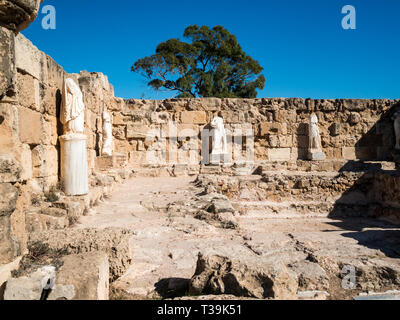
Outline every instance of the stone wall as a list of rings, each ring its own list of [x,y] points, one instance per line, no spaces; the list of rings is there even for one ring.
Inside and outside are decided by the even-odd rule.
[[[178,153],[194,150],[200,160],[201,141],[201,133],[208,125],[216,112],[221,111],[228,130],[233,137],[240,127],[244,133],[250,127],[254,133],[254,152],[256,161],[274,161],[306,159],[308,144],[308,118],[314,111],[319,118],[323,149],[328,159],[361,160],[392,160],[391,152],[394,147],[394,132],[391,118],[394,108],[400,106],[400,100],[317,100],[268,98],[260,99],[212,99],[175,99],[160,101],[132,100],[118,101],[118,105],[110,106],[114,115],[114,134],[116,151],[128,155],[132,164],[146,164],[146,151],[151,150],[155,143],[159,145],[158,148],[166,149],[172,140],[178,140]],[[177,132],[175,136],[168,134],[171,122],[176,122]],[[159,139],[145,139],[148,132],[158,133]],[[175,164],[169,159],[166,155],[167,164]],[[236,141],[231,149],[234,150]],[[189,137],[192,143],[188,143]]]
[[[18,99],[18,88],[17,84],[19,79],[17,69],[22,64],[19,44],[17,32],[28,26],[31,21],[36,17],[40,1],[33,0],[17,0],[13,1],[1,0],[0,5],[0,287],[11,271],[18,264],[18,260],[26,251],[27,234],[26,236],[24,211],[30,204],[30,197],[28,181],[33,176],[32,155],[31,146],[25,141],[28,139],[27,128],[20,129],[27,121]]]
[[[89,170],[92,175],[96,156],[100,153],[102,130],[102,111],[107,99],[114,99],[113,88],[108,84],[107,77],[99,73],[93,74],[82,72],[78,74],[68,74],[53,59],[37,49],[31,42],[18,32],[27,26],[36,16],[40,1],[0,1],[0,168],[0,286],[18,260],[27,250],[27,230],[31,229],[26,223],[26,216],[31,209],[33,201],[59,184],[60,158],[59,137],[62,133],[62,126],[59,120],[64,77],[71,77],[79,83],[83,91],[86,107],[86,123],[85,132],[88,136],[88,148]]]

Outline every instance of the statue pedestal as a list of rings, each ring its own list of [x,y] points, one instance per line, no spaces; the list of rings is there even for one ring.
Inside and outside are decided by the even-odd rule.
[[[209,158],[211,166],[212,165],[219,165],[223,163],[226,164],[228,164],[232,162],[232,160],[229,156],[228,154],[210,154],[210,158]]]
[[[322,161],[326,160],[326,156],[324,152],[320,151],[309,151],[308,154],[308,159],[314,161]]]
[[[88,183],[88,171],[87,150],[86,146],[87,142],[87,137],[83,134],[72,133],[72,134],[65,135],[60,137],[61,151],[61,179],[64,185],[64,191],[67,195],[74,196],[88,194],[89,190]]]

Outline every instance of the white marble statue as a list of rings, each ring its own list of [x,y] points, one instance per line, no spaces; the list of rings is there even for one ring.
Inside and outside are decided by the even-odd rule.
[[[310,160],[325,160],[326,158],[325,154],[322,152],[321,141],[318,118],[315,113],[310,116],[309,123],[309,150],[308,155]]]
[[[395,112],[392,118],[393,122],[394,120],[394,125],[395,137],[396,141],[395,150],[396,150],[400,151],[400,111],[396,111],[398,112]]]
[[[309,123],[309,149],[317,151],[321,151],[321,138],[318,125],[318,120],[317,115],[313,114],[310,116]]]
[[[212,144],[211,163],[220,163],[221,159],[225,159],[226,155],[228,154],[227,137],[223,118],[219,116],[215,116],[210,125],[212,129]]]
[[[113,143],[112,126],[112,122],[110,113],[108,111],[104,111],[103,114],[103,142],[102,155],[108,156],[112,156],[113,154]]]
[[[79,87],[73,79],[68,78],[64,81],[63,94],[63,99],[60,120],[64,127],[64,134],[75,133],[84,133],[84,110],[85,108],[83,100],[83,96],[81,91]]]
[[[64,83],[62,106],[60,120],[64,127],[64,135],[60,137],[61,153],[61,177],[64,187],[64,191],[67,195],[74,196],[87,194],[89,190],[88,183],[87,141],[87,137],[84,133],[85,115],[85,106],[83,102],[83,96],[79,87],[73,79],[67,78]]]

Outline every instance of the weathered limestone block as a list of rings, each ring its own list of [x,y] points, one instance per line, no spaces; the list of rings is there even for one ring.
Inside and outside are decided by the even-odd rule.
[[[15,60],[15,38],[14,33],[2,27],[0,27],[0,85],[0,101],[6,96],[14,96],[16,91],[15,86],[15,77],[16,73]],[[0,12],[0,20],[1,18],[1,10]]]
[[[13,154],[17,145],[19,144],[18,127],[18,114],[17,107],[11,104],[5,103],[0,103],[0,154],[7,155]]]
[[[131,123],[133,124],[128,124],[127,128],[126,137],[129,139],[144,139],[148,137],[148,135],[151,136],[160,136],[160,128],[157,126],[151,126],[140,123]]]
[[[112,156],[103,156],[99,157],[96,157],[95,164],[96,162],[96,169],[102,171],[103,171],[114,168],[116,164],[115,162],[115,158]]]
[[[32,150],[33,176],[37,178],[53,176],[58,174],[58,154],[57,149],[53,146],[49,146],[39,145]]]
[[[33,45],[31,41],[27,39],[24,35],[18,34],[15,39],[15,56],[16,66],[19,71],[30,75],[38,80],[43,83],[47,83],[47,72],[46,57],[43,52],[39,51],[37,47]]]
[[[275,149],[267,149],[268,151],[268,157],[270,161],[277,161],[290,160],[291,158],[291,148],[277,148]]]
[[[244,112],[240,111],[221,111],[222,118],[224,119],[225,123],[230,124],[235,124],[244,123],[245,121],[245,117]]]
[[[169,113],[167,112],[152,112],[151,115],[151,122],[155,124],[165,124],[169,122],[171,117]]]
[[[42,0],[0,0],[0,25],[4,26],[10,30],[18,32],[23,30],[28,27],[30,23],[34,21],[38,13],[39,7]]]
[[[113,137],[118,140],[125,140],[127,138],[126,133],[126,125],[114,125],[113,128]]]
[[[27,212],[25,216],[26,220],[26,230],[28,233],[39,232],[50,230],[59,230],[67,228],[69,225],[69,221],[67,216],[61,217],[53,216],[45,214],[41,214],[39,210],[39,212]]]
[[[1,183],[0,186],[0,216],[8,216],[12,213],[13,213],[16,208],[17,198],[18,200],[18,189],[9,183]]]
[[[69,255],[62,258],[63,265],[57,273],[56,280],[56,286],[68,287],[73,286],[75,294],[72,300],[109,300],[109,263],[107,254],[103,252],[90,252],[76,255]],[[50,295],[48,300],[52,300],[56,297]]]
[[[60,250],[64,249],[70,254],[75,254],[96,251],[102,251],[108,254],[110,265],[110,279],[115,280],[125,272],[132,262],[133,256],[133,235],[131,231],[125,229],[113,228],[105,229],[72,229],[34,233],[30,235],[29,243],[33,243],[37,241],[48,244],[51,249]]]
[[[21,181],[26,181],[30,180],[33,176],[32,163],[32,153],[30,148],[28,144],[23,144],[15,148],[15,152],[14,152],[16,160],[17,160],[20,165],[21,169],[20,178]]]
[[[373,148],[367,147],[343,147],[342,150],[342,155],[343,159],[350,160],[355,160],[359,159],[360,160],[364,160],[375,159],[377,155],[377,150]]]
[[[15,182],[20,180],[21,176],[22,169],[20,164],[16,161],[16,159],[10,156],[6,155],[0,155],[0,183]]]
[[[248,260],[227,257],[216,255],[204,256],[199,254],[196,271],[190,282],[189,293],[194,295],[211,294],[232,294],[238,297],[250,297],[262,299],[267,298],[284,299],[295,299],[298,286],[298,282],[295,276],[289,272],[285,266],[281,263],[275,263],[265,264],[261,259],[246,257]]]
[[[206,124],[207,122],[207,114],[203,111],[185,111],[180,114],[180,118],[182,123],[187,124]]]
[[[43,111],[46,114],[50,116],[55,118],[57,115],[57,110],[59,110],[61,105],[61,93],[59,88],[51,86],[46,86],[42,91],[43,96],[41,100]]]
[[[359,112],[367,109],[368,107],[368,100],[362,99],[343,99],[339,100],[345,110],[353,111],[357,111]]]
[[[115,140],[115,144],[114,144],[116,153],[117,152],[120,153],[128,154],[129,152],[137,150],[137,141],[135,140],[127,141],[129,140]]]
[[[18,257],[20,252],[18,240],[13,236],[12,227],[13,222],[12,219],[12,215],[17,207],[17,202],[19,193],[17,188],[12,185],[8,183],[1,183],[0,186],[0,265],[7,264],[11,262]]]
[[[42,123],[42,115],[39,113],[24,107],[18,107],[19,119],[19,134],[21,142],[29,144],[37,145],[41,144],[43,136]]]
[[[42,138],[43,144],[48,145],[56,146],[58,141],[58,125],[57,118],[49,115],[45,114],[42,119],[42,124],[43,136]]]
[[[161,137],[164,138],[197,138],[199,135],[199,127],[198,125],[188,124],[178,124],[174,122],[171,122],[167,124],[163,124],[161,127]]]
[[[268,134],[273,134],[286,135],[288,132],[287,124],[285,123],[278,123],[274,122],[270,123],[266,122],[267,123],[261,123],[260,126],[260,135],[263,136],[267,135]]]
[[[40,94],[40,85],[38,80],[30,75],[26,74],[17,73],[17,82],[18,98],[19,104],[27,108],[29,108],[38,112],[43,112],[41,103]]]
[[[47,70],[48,84],[50,87],[57,88],[57,95],[59,92],[59,98],[61,101],[61,96],[63,88],[64,80],[66,76],[65,72],[60,65],[57,64],[51,57],[47,56],[45,57],[44,66],[45,64],[44,70]]]

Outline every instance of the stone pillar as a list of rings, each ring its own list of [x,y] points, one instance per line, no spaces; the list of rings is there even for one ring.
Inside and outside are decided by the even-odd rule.
[[[87,138],[85,134],[72,133],[60,137],[61,151],[61,179],[64,185],[64,190],[66,194],[72,196],[88,194],[88,173],[87,150],[86,146],[87,144]]]

